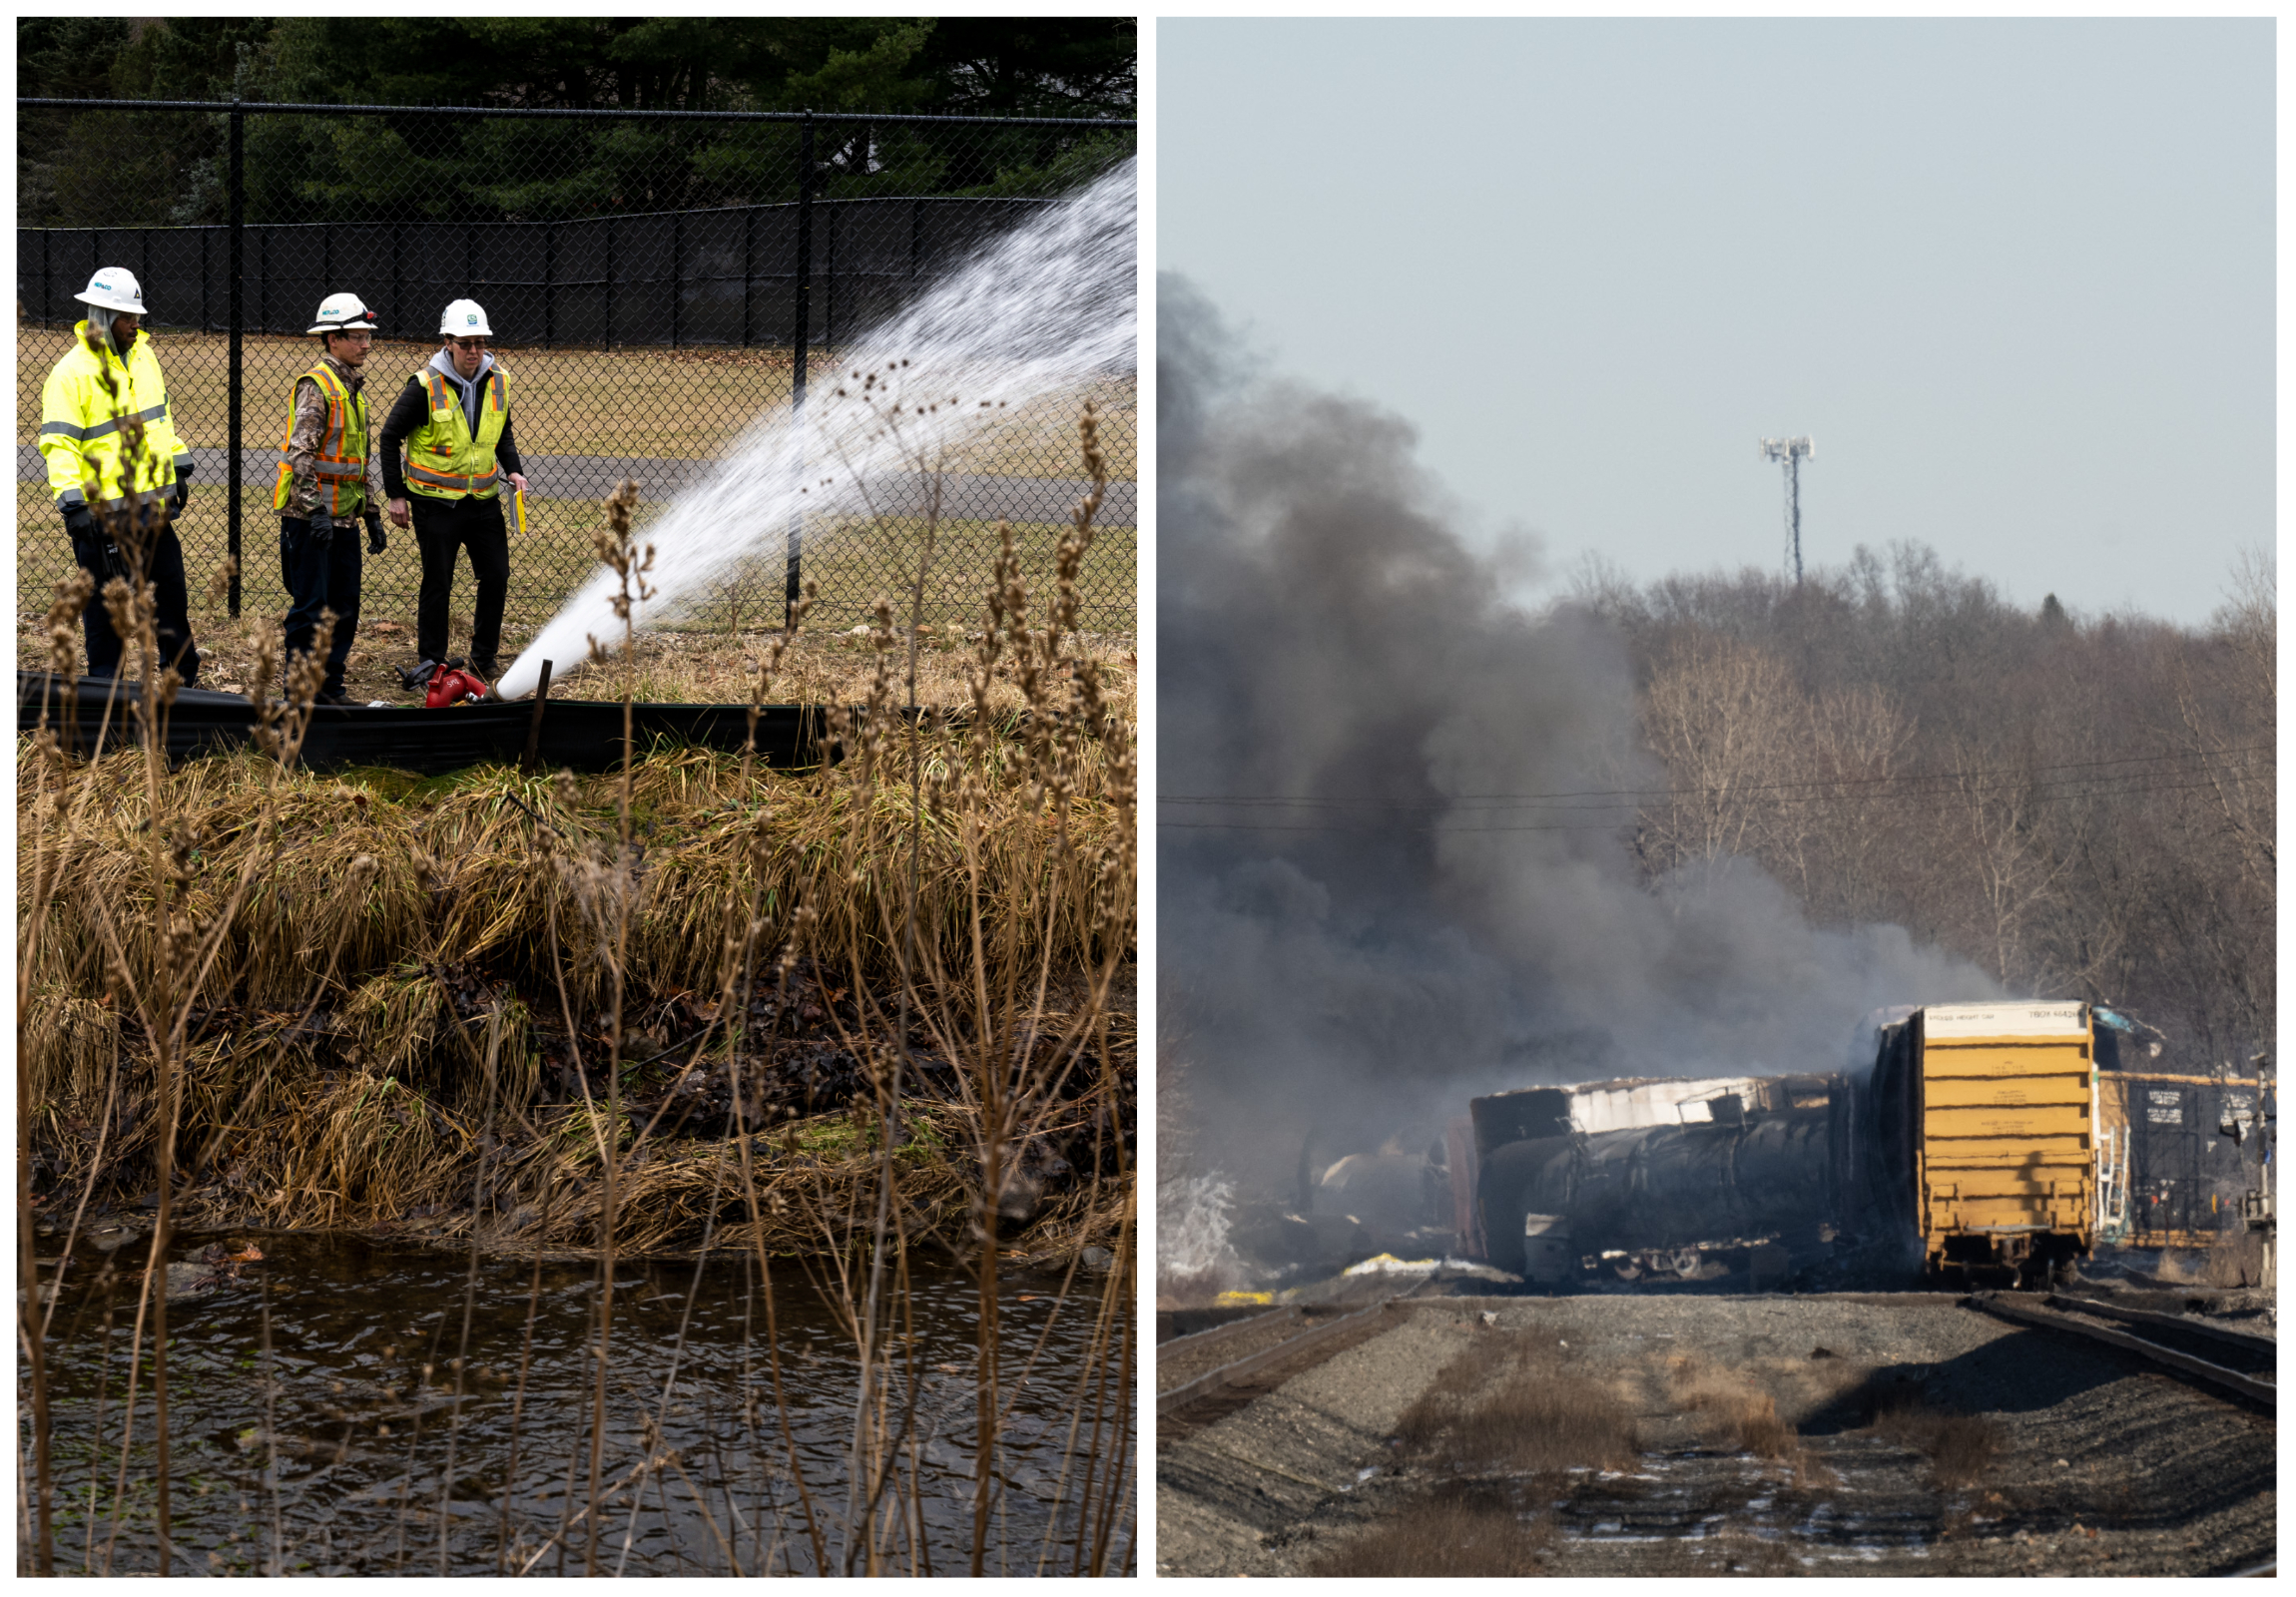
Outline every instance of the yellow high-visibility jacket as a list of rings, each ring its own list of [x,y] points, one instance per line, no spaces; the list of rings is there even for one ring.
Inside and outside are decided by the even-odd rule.
[[[464,495],[486,499],[497,493],[500,472],[494,449],[506,425],[508,412],[505,376],[498,359],[484,375],[476,436],[471,431],[459,389],[434,370],[422,371],[409,380],[426,386],[429,418],[406,438],[404,482],[408,491],[446,500]]]
[[[368,413],[363,391],[353,394],[324,358],[291,382],[275,489],[275,510],[287,510],[293,487],[293,472],[287,457],[293,438],[296,417],[295,390],[306,379],[313,382],[325,402],[325,420],[312,457],[320,506],[333,518],[355,518],[364,504],[368,446]]]
[[[164,381],[149,333],[139,329],[125,360],[111,349],[92,350],[88,342],[89,322],[77,325],[75,346],[56,363],[45,382],[39,446],[46,460],[51,491],[59,508],[116,503],[128,495],[164,490],[191,473],[189,453],[174,428]],[[124,422],[140,419],[144,427],[143,446],[131,473],[125,462]],[[115,391],[107,392],[104,377],[108,371]]]

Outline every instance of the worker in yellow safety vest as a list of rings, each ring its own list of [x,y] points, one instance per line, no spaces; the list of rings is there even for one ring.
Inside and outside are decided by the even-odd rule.
[[[288,658],[309,653],[322,614],[335,617],[318,703],[346,705],[345,671],[360,612],[362,564],[356,529],[363,518],[370,553],[380,554],[387,546],[370,479],[370,436],[363,367],[371,347],[375,317],[355,293],[339,292],[322,299],[309,331],[319,337],[320,358],[293,381],[275,485],[275,509],[281,516],[281,564],[291,605],[285,620],[284,641]]]
[[[188,621],[188,592],[182,548],[174,527],[187,502],[194,461],[175,430],[160,366],[149,333],[139,330],[145,307],[139,281],[124,267],[102,267],[75,298],[91,306],[91,315],[76,325],[74,345],[54,365],[45,383],[38,445],[46,461],[50,489],[80,564],[100,589],[114,576],[152,584],[159,654],[187,686],[196,683],[200,661]],[[90,678],[115,677],[124,648],[100,592],[81,610]]]
[[[402,677],[409,688],[423,687],[447,659],[449,606],[458,552],[467,547],[476,587],[470,665],[480,679],[494,680],[509,573],[508,535],[499,486],[505,476],[519,494],[528,487],[513,437],[506,374],[487,346],[492,335],[485,309],[469,298],[449,302],[442,316],[443,347],[408,381],[383,424],[381,469],[393,524],[413,527],[423,569],[417,603],[417,665]]]

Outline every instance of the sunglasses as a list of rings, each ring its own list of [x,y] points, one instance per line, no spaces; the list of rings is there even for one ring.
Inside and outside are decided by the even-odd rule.
[[[451,347],[468,352],[484,350],[487,346],[486,339],[448,339]]]

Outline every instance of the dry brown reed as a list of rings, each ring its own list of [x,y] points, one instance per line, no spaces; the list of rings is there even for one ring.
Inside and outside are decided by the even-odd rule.
[[[227,1136],[208,1161],[221,1189],[199,1202],[199,1223],[336,1227],[398,1223],[410,1209],[449,1206],[468,1187],[476,1118],[488,1101],[522,1112],[533,1104],[542,1067],[532,1009],[550,1012],[561,972],[575,1013],[590,1014],[604,998],[595,932],[573,904],[575,888],[544,864],[604,829],[610,778],[550,782],[498,771],[426,783],[377,772],[338,777],[282,772],[253,756],[190,763],[165,778],[160,803],[200,837],[189,912],[217,926],[221,950],[193,1001],[201,1007],[187,1064],[184,1134],[193,1149]],[[711,991],[722,974],[721,928],[755,900],[773,909],[806,894],[821,939],[859,953],[863,980],[883,980],[889,959],[880,881],[823,869],[856,802],[833,776],[757,772],[742,795],[738,758],[693,750],[663,753],[633,768],[633,807],[649,840],[626,956],[634,984],[656,992]],[[101,995],[111,924],[130,926],[121,963],[141,981],[155,955],[137,847],[145,806],[129,800],[88,813],[75,831],[39,806],[27,780],[22,872],[42,866],[94,889],[56,902],[23,971],[31,984],[21,1057],[37,1145],[60,1177],[85,1178],[90,1129],[124,1115],[136,1123],[108,1149],[107,1165],[133,1164],[151,1148],[150,1087],[116,998]],[[976,879],[987,919],[1011,928],[999,953],[1071,970],[1114,953],[1089,888],[1047,861],[1059,828],[1020,803],[1012,769],[992,750],[972,872],[952,824],[928,825],[920,841],[916,928],[937,962],[963,959]],[[412,1139],[391,1134],[378,1081],[402,1094],[411,1120],[461,1126],[436,1165],[402,1158]],[[491,969],[485,1009],[459,1016],[448,967]],[[926,759],[955,772],[970,749],[962,734],[943,727],[922,742]],[[1066,816],[1071,842],[1091,847],[1114,823],[1088,800]],[[650,1219],[618,1234],[624,1247],[661,1247],[677,1229]],[[773,843],[747,847],[744,822],[771,813]],[[577,1230],[552,1224],[531,1245],[572,1246]],[[556,970],[543,968],[554,926],[564,952]],[[99,764],[124,771],[138,756],[126,750]],[[896,745],[882,764],[896,774],[907,757]],[[270,798],[269,824],[245,817]],[[655,1152],[662,1171],[692,1163]]]
[[[284,774],[253,754],[192,762],[163,778],[156,800],[195,841],[185,910],[216,929],[222,948],[195,996],[203,1004],[288,1005],[310,998],[314,968],[371,978],[394,968],[476,961],[549,982],[544,956],[556,924],[578,1009],[599,1001],[595,934],[580,915],[575,885],[547,866],[611,835],[615,777],[548,779],[488,768],[425,782],[389,773]],[[911,754],[898,742],[877,753],[879,791],[861,798],[833,774],[756,772],[745,786],[739,757],[701,750],[668,750],[637,763],[630,784],[642,854],[627,953],[633,984],[669,990],[713,990],[722,974],[722,926],[753,901],[777,917],[804,895],[817,942],[860,954],[871,977],[886,973],[903,884],[845,867],[857,836],[893,827]],[[1102,794],[1097,746],[1081,750],[1068,806],[1056,816],[1028,802],[1030,776],[1011,742],[943,726],[920,732],[916,756],[929,782],[965,786],[978,800],[971,839],[949,816],[927,814],[918,834],[917,928],[944,966],[966,957],[972,909],[999,927],[1003,953],[1067,970],[1099,964],[1110,948],[1093,881],[1058,865],[1056,848],[1102,856],[1121,845],[1124,824]],[[42,805],[33,751],[19,757],[19,892],[31,893],[38,870],[76,885],[55,903],[23,974],[32,990],[85,991],[104,977],[108,922],[124,927],[122,959],[129,981],[148,980],[158,950],[142,856],[151,800],[119,783],[142,757],[132,749],[105,756],[89,777],[113,801],[75,813]]]

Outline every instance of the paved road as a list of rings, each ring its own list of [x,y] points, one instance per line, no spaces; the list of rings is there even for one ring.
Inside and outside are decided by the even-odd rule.
[[[703,460],[567,455],[526,455],[527,474],[537,496],[599,499],[626,476],[639,482],[649,500],[670,497],[701,478],[715,463]],[[942,479],[942,513],[962,519],[1008,518],[1027,522],[1062,522],[1089,485],[1080,479],[954,473]],[[872,479],[869,498],[880,513],[912,513],[924,508],[928,480],[920,474],[899,473]],[[1137,484],[1112,481],[1098,524],[1105,527],[1137,525]],[[223,481],[228,455],[224,449],[195,448],[196,483],[209,489]],[[251,486],[271,482],[277,456],[276,450],[242,448],[244,480]],[[46,467],[35,445],[19,444],[19,480],[43,480]]]

